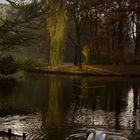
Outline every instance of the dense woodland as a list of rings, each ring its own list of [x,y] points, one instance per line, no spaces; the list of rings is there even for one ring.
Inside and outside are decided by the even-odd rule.
[[[54,66],[63,64],[65,62],[69,62],[69,58],[74,65],[78,65],[81,69],[82,63],[89,64],[140,64],[140,4],[139,0],[31,0],[27,2],[26,0],[5,0],[9,3],[2,4],[6,10],[6,14],[0,17],[0,54],[1,56],[7,52],[19,49],[22,51],[22,48],[26,48],[32,45],[32,53],[36,48],[40,54],[40,58],[42,58],[50,65]]]

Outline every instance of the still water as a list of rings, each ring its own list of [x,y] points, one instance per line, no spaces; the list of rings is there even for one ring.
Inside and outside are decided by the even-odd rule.
[[[22,134],[24,131],[27,135],[27,139],[32,140],[64,140],[73,134],[78,135],[85,133],[87,129],[91,128],[100,129],[121,134],[130,140],[140,140],[140,78],[131,79],[133,78],[93,77],[75,77],[48,75],[43,75],[29,74],[25,73],[23,78],[15,80],[6,80],[0,81],[0,130],[6,130],[10,127],[14,133],[18,134]]]

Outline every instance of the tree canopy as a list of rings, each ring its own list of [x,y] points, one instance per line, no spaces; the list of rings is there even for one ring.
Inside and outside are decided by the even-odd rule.
[[[61,65],[64,61],[66,62],[67,55],[71,55],[73,60],[74,64],[79,66],[80,70],[82,67],[82,63],[84,62],[89,64],[94,63],[118,64],[125,63],[140,63],[140,11],[139,13],[140,4],[138,0],[71,0],[31,0],[27,2],[26,0],[7,0],[8,4],[4,4],[7,9],[6,11],[7,15],[0,18],[0,51],[3,51],[17,47],[26,46],[30,46],[30,45],[38,47],[42,53],[45,52],[49,57],[47,57],[50,65]],[[73,54],[67,54],[69,50]],[[48,50],[47,54],[45,50]]]

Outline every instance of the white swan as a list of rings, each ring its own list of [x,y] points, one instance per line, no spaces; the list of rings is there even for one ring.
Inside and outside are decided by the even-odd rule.
[[[123,136],[122,135],[122,134],[118,132],[107,131],[95,130],[94,128],[92,129],[87,129],[89,130],[85,133],[81,133],[73,134],[67,137],[65,140],[73,140],[79,138],[77,139],[82,139],[86,137],[86,140],[129,140]]]
[[[94,129],[89,129],[87,132],[87,140],[105,140],[106,136],[106,134],[102,131],[98,131]]]
[[[120,135],[120,133],[113,132],[103,131],[93,129],[89,129],[87,132],[87,140],[110,140],[108,139],[117,140],[128,140],[128,139]]]

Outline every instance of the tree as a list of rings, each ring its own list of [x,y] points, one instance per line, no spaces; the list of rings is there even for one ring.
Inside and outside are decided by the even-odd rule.
[[[13,57],[11,56],[7,56],[0,58],[0,74],[4,75],[13,74],[17,72],[18,66],[15,61]]]
[[[66,0],[67,6],[69,10],[69,16],[71,20],[72,18],[72,20],[71,24],[72,23],[74,28],[75,36],[76,39],[75,40],[70,36],[71,39],[75,47],[75,52],[74,65],[78,65],[80,70],[81,68],[82,70],[82,43],[83,35],[85,30],[85,26],[87,21],[88,14],[88,10],[89,10],[87,6],[87,2],[82,0]]]
[[[47,29],[48,28],[50,39],[50,64],[54,66],[59,65],[61,65],[63,61],[63,53],[65,41],[66,36],[67,20],[68,19],[67,14],[67,10],[65,6],[63,5],[63,1],[58,1],[60,2],[53,0],[47,0],[46,3],[48,9],[49,9],[47,14],[48,20],[47,18],[48,25]]]
[[[140,4],[138,0],[133,0],[135,1],[129,0],[128,0],[129,6],[129,10],[131,11],[131,15],[132,29],[133,37],[135,45],[135,63],[138,64],[140,63],[140,9],[139,11],[140,7]]]
[[[0,27],[0,51],[6,51],[10,49],[17,48],[21,48],[21,46],[27,47],[25,46],[33,45],[35,41],[37,38],[37,34],[35,34],[35,32],[41,30],[39,29],[43,28],[44,22],[41,21],[45,18],[44,17],[46,10],[44,6],[44,0],[40,1],[35,0],[30,3],[26,3],[25,1],[18,1],[6,0],[10,3],[5,6],[9,7],[6,9],[6,15],[7,15],[5,19],[2,18],[0,19],[2,23]]]
[[[37,47],[41,54],[40,57],[47,55],[49,60],[50,64],[54,66],[60,65],[63,63],[64,51],[66,43],[73,44],[75,56],[74,57],[74,65],[78,65],[80,70],[82,67],[83,57],[82,52],[86,57],[86,61],[88,64],[93,63],[109,63],[111,62],[116,64],[125,63],[124,56],[125,52],[130,52],[130,44],[132,47],[132,36],[135,44],[134,51],[135,49],[135,62],[139,63],[140,49],[139,45],[140,41],[139,10],[139,4],[138,0],[92,0],[49,0],[32,0],[27,3],[26,0],[6,0],[11,4],[8,16],[6,19],[1,19],[2,24],[0,24],[0,49],[1,51],[15,48],[23,46],[32,46]]]

